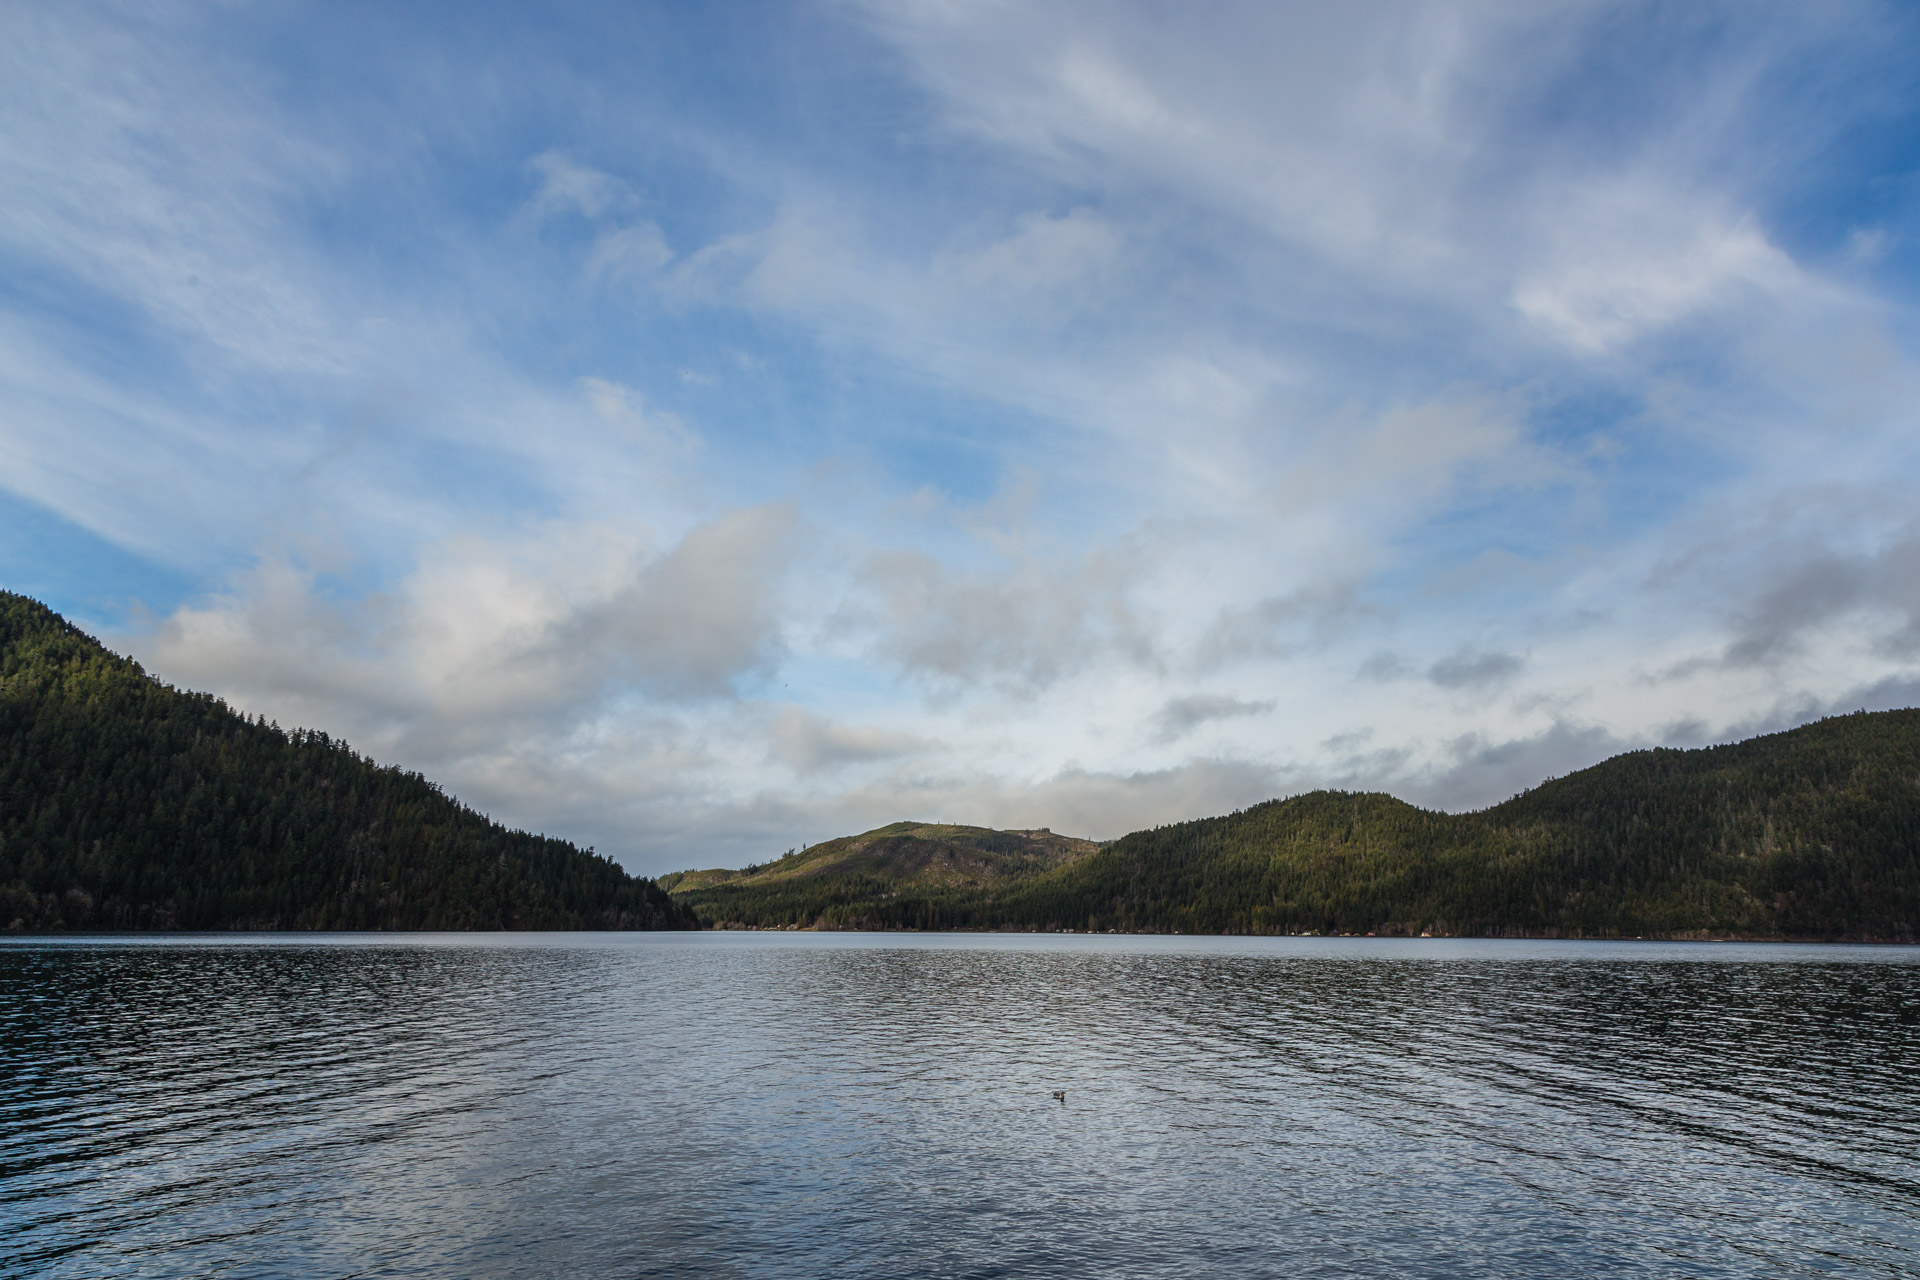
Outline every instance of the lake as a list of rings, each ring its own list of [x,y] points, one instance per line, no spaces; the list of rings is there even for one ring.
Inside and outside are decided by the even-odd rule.
[[[12,939],[0,943],[0,1275],[448,1277],[1914,1276],[1920,1265],[1920,949],[1770,945],[1140,937],[697,934]]]

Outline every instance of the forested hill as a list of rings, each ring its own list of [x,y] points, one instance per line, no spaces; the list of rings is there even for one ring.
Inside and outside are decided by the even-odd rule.
[[[1616,937],[1719,937],[1913,940],[1920,927],[1920,710],[1834,717],[1782,733],[1708,749],[1636,751],[1546,784],[1478,814],[1435,814],[1383,795],[1319,792],[1264,804],[1235,814],[1134,833],[1055,869],[980,888],[897,884],[878,894],[853,883],[815,886],[808,902],[773,890],[687,894],[707,918],[767,926],[1076,929],[1204,933],[1345,933]]]
[[[633,878],[611,861],[562,841],[505,829],[455,801],[421,775],[378,766],[325,734],[282,729],[234,712],[215,698],[164,686],[28,597],[0,591],[0,927],[20,931],[115,929],[646,929],[693,927],[693,918],[649,880]]]
[[[659,883],[708,920],[822,924],[851,928],[864,920],[868,903],[887,902],[924,904],[929,898],[972,900],[982,893],[1065,867],[1098,851],[1095,843],[1040,830],[1001,831],[965,825],[899,822],[855,836],[835,839],[741,870],[701,870],[664,875]],[[896,923],[926,923],[920,917],[899,917]]]

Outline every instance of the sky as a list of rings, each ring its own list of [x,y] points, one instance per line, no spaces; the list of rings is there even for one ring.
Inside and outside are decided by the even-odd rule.
[[[994,0],[689,4],[0,3],[0,586],[40,598],[160,678],[427,775],[496,820],[590,844],[638,873],[745,863],[902,818],[1054,830],[1100,839],[1321,787],[1386,791],[1423,805],[1472,810],[1629,748],[1703,745],[1920,696],[1920,8],[1901,3],[1000,3]]]

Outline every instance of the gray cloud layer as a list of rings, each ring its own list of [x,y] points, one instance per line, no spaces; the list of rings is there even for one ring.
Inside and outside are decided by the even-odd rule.
[[[1428,669],[1428,678],[1438,687],[1456,690],[1480,690],[1507,683],[1525,667],[1525,660],[1516,654],[1481,649],[1465,646],[1433,663]]]
[[[1267,714],[1275,708],[1277,700],[1250,701],[1217,695],[1198,694],[1170,699],[1154,717],[1157,740],[1173,743],[1206,722]]]

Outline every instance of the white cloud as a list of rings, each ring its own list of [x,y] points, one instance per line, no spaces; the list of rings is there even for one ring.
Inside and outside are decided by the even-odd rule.
[[[1426,271],[1446,259],[1461,211],[1456,202],[1472,155],[1486,68],[1478,63],[1527,18],[1508,6],[1411,4],[1384,10],[1324,11],[1303,7],[1246,4],[1200,24],[1144,9],[1069,4],[1041,10],[992,6],[872,6],[872,24],[900,47],[946,109],[952,128],[996,143],[1080,180],[1132,182],[1214,207],[1259,230],[1366,272]]]
[[[1111,653],[1149,666],[1158,660],[1149,629],[1127,598],[1140,567],[1118,553],[1104,554],[1073,565],[1030,560],[996,573],[960,573],[921,553],[894,550],[874,557],[863,575],[866,594],[873,602],[878,654],[909,673],[935,681],[936,687],[1036,689],[1083,670]]]
[[[1388,621],[1387,612],[1362,600],[1351,582],[1321,586],[1310,586],[1245,605],[1227,604],[1201,639],[1196,659],[1203,670],[1224,663],[1254,659],[1282,659],[1312,649],[1323,649],[1364,624]]]
[[[660,228],[652,222],[640,221],[628,225],[608,230],[597,236],[587,262],[589,276],[607,279],[649,279],[667,267],[675,258]]]
[[[287,376],[344,370],[353,358],[334,291],[324,286],[323,268],[278,235],[278,212],[310,191],[330,189],[342,180],[347,160],[309,135],[285,130],[255,81],[245,76],[202,77],[187,50],[197,35],[191,16],[151,11],[111,24],[74,23],[45,12],[15,14],[0,65],[0,116],[27,126],[0,130],[0,183],[10,194],[0,205],[0,239],[11,252],[61,274],[67,287],[92,290],[137,309],[141,319],[191,339],[188,358]]]
[[[997,303],[1031,301],[1047,304],[1069,293],[1082,298],[1114,267],[1124,245],[1123,233],[1093,211],[1081,207],[1057,217],[1034,213],[1021,216],[1012,234],[977,249],[945,248],[935,254],[930,269],[932,290],[948,294],[956,289]]]
[[[830,86],[854,111],[763,119],[752,101],[712,92],[716,42],[685,38],[689,72],[633,91],[542,47],[490,51],[517,79],[382,88],[370,61],[354,102],[293,103],[275,66],[180,19],[35,9],[0,56],[0,246],[20,287],[0,308],[0,483],[115,544],[198,573],[199,589],[135,644],[159,672],[438,775],[469,800],[653,866],[756,855],[898,817],[941,817],[1110,835],[1315,785],[1390,787],[1414,799],[1474,804],[1662,732],[1698,738],[1914,687],[1914,370],[1899,236],[1805,226],[1822,188],[1793,162],[1847,124],[1831,54],[1866,8],[1815,21],[1780,7],[1660,27],[1673,64],[1643,58],[1630,6],[1419,3],[1370,8],[1235,4],[1191,14],[1070,3],[838,6],[804,38],[857,43],[863,75]],[[796,48],[767,63],[766,102],[808,103],[834,61]],[[1897,225],[1879,209],[1850,211],[1844,228]]]
[[[618,429],[628,438],[650,447],[664,447],[681,454],[697,449],[701,441],[674,413],[643,409],[643,397],[634,389],[606,379],[585,376],[579,381],[594,412],[601,420]]]
[[[839,724],[799,706],[784,707],[774,718],[768,732],[771,754],[802,776],[810,776],[851,765],[866,764],[922,754],[932,745],[925,739],[872,726]]]
[[[1659,331],[1708,310],[1750,306],[1780,291],[1803,286],[1796,266],[1747,219],[1732,219],[1666,193],[1638,190],[1630,178],[1594,184],[1570,196],[1555,220],[1554,244],[1546,261],[1516,282],[1511,301],[1519,311],[1574,348],[1595,354]]]
[[[602,714],[607,698],[634,688],[671,703],[731,696],[739,681],[769,668],[782,651],[776,600],[794,526],[790,510],[772,507],[734,512],[693,528],[675,545],[657,552],[632,531],[596,526],[550,526],[510,543],[463,535],[424,549],[420,565],[391,592],[343,602],[325,592],[313,573],[280,556],[261,561],[226,594],[175,611],[135,648],[170,679],[219,690],[245,707],[282,709],[284,717],[361,737],[363,746],[434,759],[498,744],[504,734],[569,730]]]
[[[549,150],[534,156],[527,165],[539,178],[539,187],[528,202],[526,214],[537,222],[558,215],[574,214],[589,219],[597,219],[609,212],[623,210],[634,203],[634,193],[628,184],[612,175],[577,162],[562,152]]]

